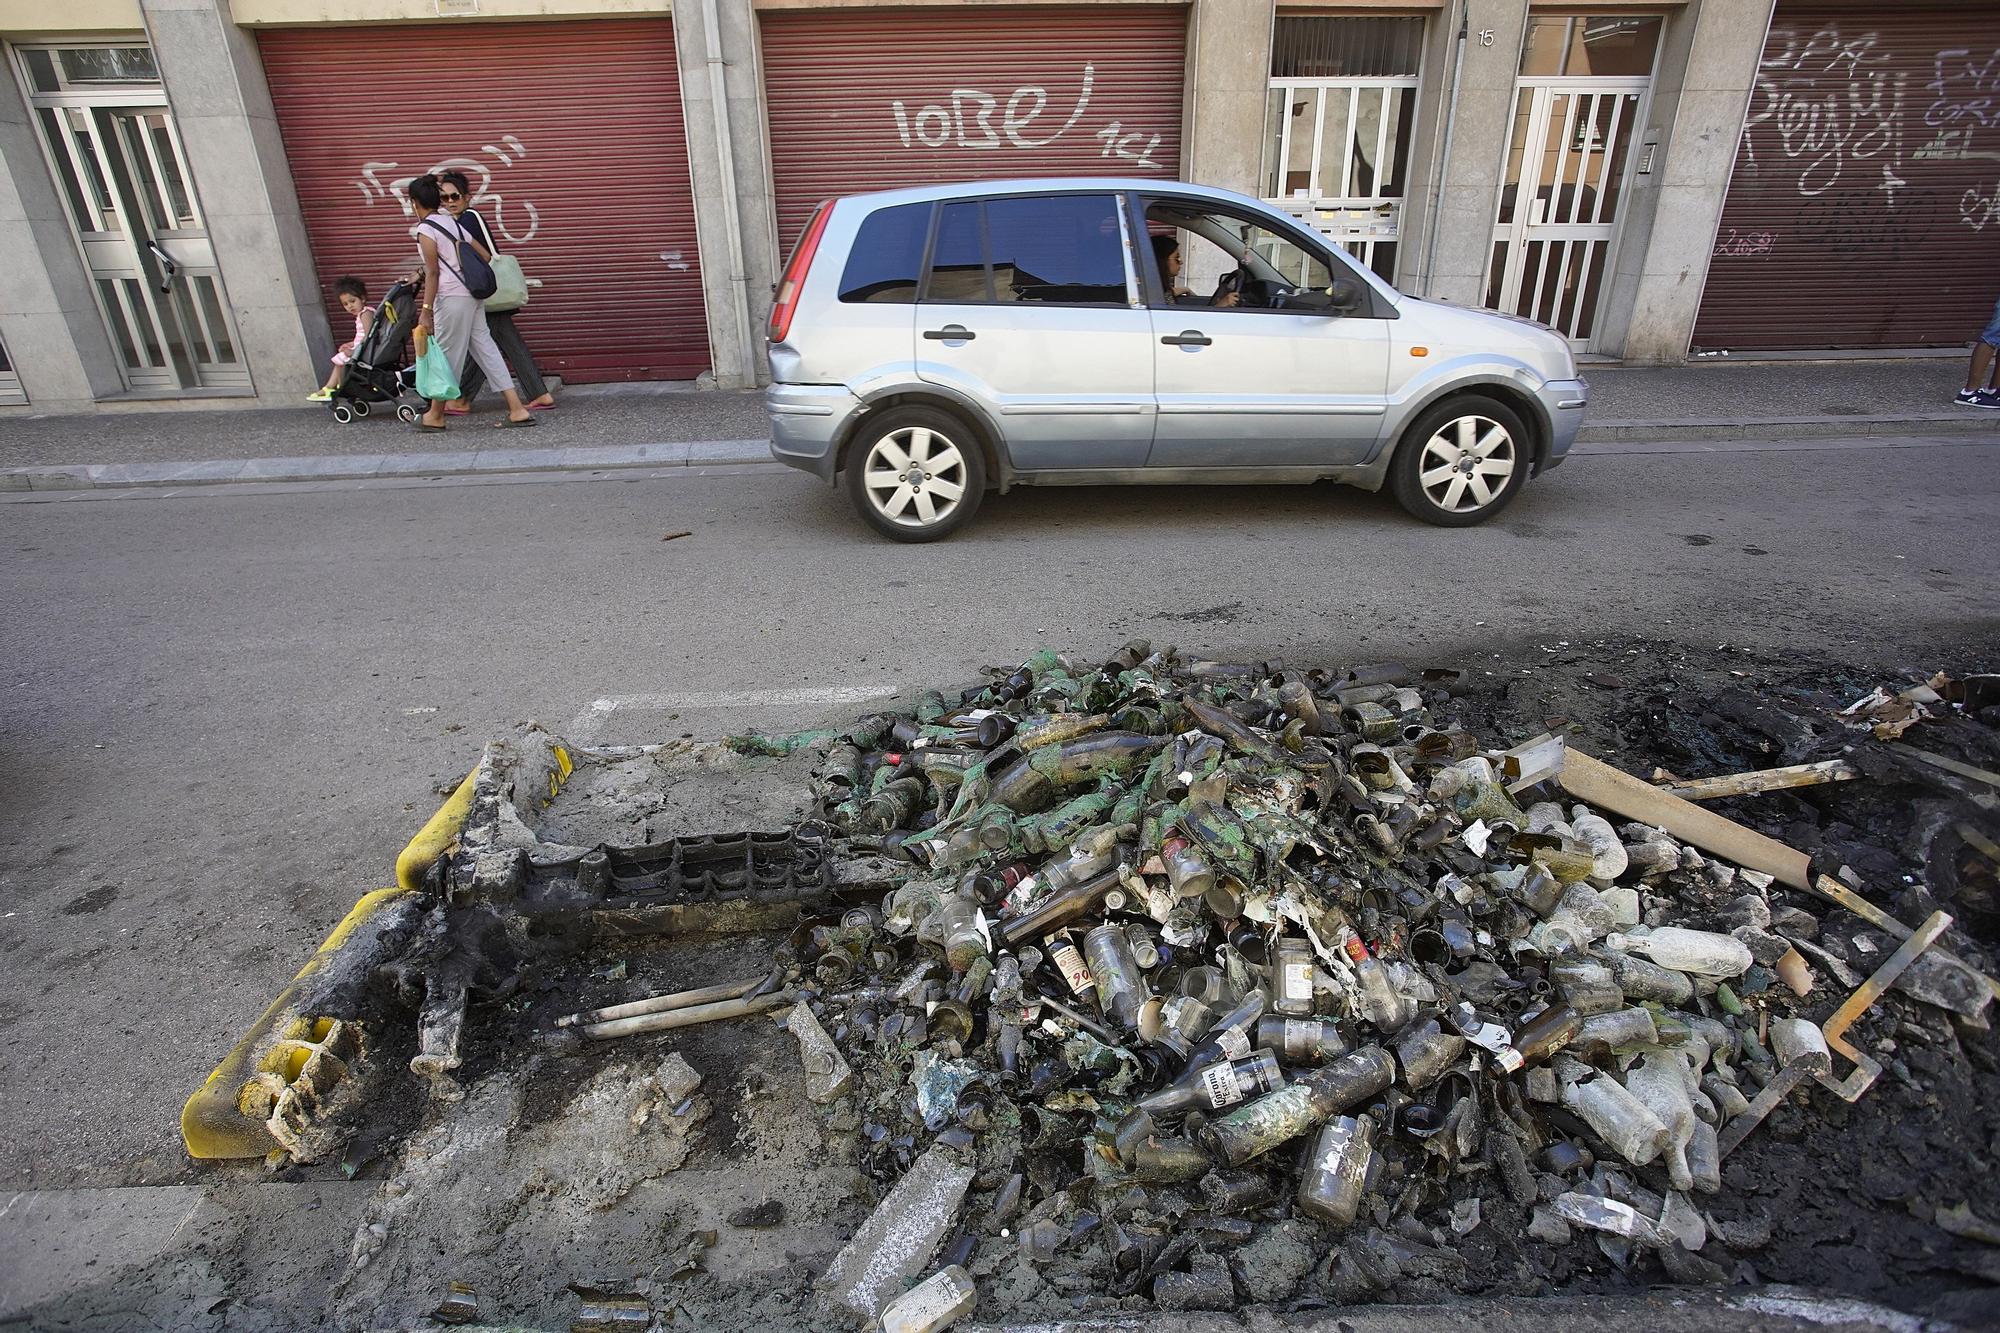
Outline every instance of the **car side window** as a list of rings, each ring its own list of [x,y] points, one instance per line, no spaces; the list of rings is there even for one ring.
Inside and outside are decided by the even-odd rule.
[[[867,217],[857,231],[840,283],[839,300],[851,303],[915,303],[922,274],[923,254],[933,208],[928,202],[881,208]]]
[[[941,216],[924,300],[931,302],[968,302],[1126,305],[1128,292],[1118,197],[1108,195],[1010,196],[945,205]]]
[[[1258,220],[1228,212],[1156,203],[1147,210],[1148,244],[1158,277],[1156,304],[1267,311],[1274,313],[1323,313],[1337,276],[1321,256],[1304,248],[1295,239]]]

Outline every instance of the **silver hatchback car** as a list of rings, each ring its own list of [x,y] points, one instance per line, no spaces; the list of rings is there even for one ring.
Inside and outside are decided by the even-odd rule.
[[[931,186],[836,199],[820,205],[785,267],[768,327],[774,457],[845,485],[858,512],[881,533],[900,541],[933,541],[968,522],[991,487],[1125,483],[1260,483],[1330,479],[1392,493],[1418,519],[1450,527],[1478,523],[1504,508],[1528,478],[1561,462],[1580,428],[1588,395],[1566,340],[1540,324],[1403,295],[1287,214],[1233,192],[1186,184],[1111,178],[1065,178]]]

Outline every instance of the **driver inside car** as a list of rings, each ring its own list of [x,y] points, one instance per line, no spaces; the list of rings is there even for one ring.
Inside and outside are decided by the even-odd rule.
[[[1231,308],[1239,305],[1240,297],[1234,286],[1242,270],[1224,276],[1213,296],[1205,298],[1186,289],[1179,280],[1183,265],[1179,243],[1173,234],[1155,234],[1151,239],[1163,285],[1174,304]]]

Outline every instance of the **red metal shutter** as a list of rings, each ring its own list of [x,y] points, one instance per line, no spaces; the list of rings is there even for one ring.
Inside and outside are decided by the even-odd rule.
[[[1187,10],[1179,6],[1066,6],[899,11],[818,10],[766,12],[761,27],[780,246],[788,252],[821,198],[889,188],[970,179],[1089,174],[1176,177],[1179,172]]]
[[[693,377],[710,364],[671,21],[649,19],[553,23],[491,23],[270,30],[259,34],[263,60],[323,290],[345,272],[361,276],[375,294],[416,262],[402,188],[415,174],[457,167],[471,178],[477,206],[502,249],[518,257],[528,278],[540,280],[518,322],[542,369],[572,382]],[[352,325],[333,302],[334,329],[343,335]]]
[[[1961,345],[1979,334],[2000,295],[2000,128],[2000,52],[1990,6],[1778,4],[1716,240],[1693,343],[1707,349],[1880,348]]]

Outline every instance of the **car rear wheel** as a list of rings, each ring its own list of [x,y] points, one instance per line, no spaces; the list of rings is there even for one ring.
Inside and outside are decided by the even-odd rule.
[[[1530,436],[1517,411],[1493,399],[1479,396],[1457,396],[1427,410],[1406,430],[1390,470],[1390,488],[1400,504],[1414,517],[1438,526],[1471,526],[1492,517],[1513,499],[1527,478],[1531,456]]]
[[[865,422],[847,457],[846,481],[849,497],[861,516],[886,537],[903,542],[931,542],[951,534],[971,519],[985,496],[984,466],[978,443],[962,422],[944,411],[921,407],[892,408]]]

